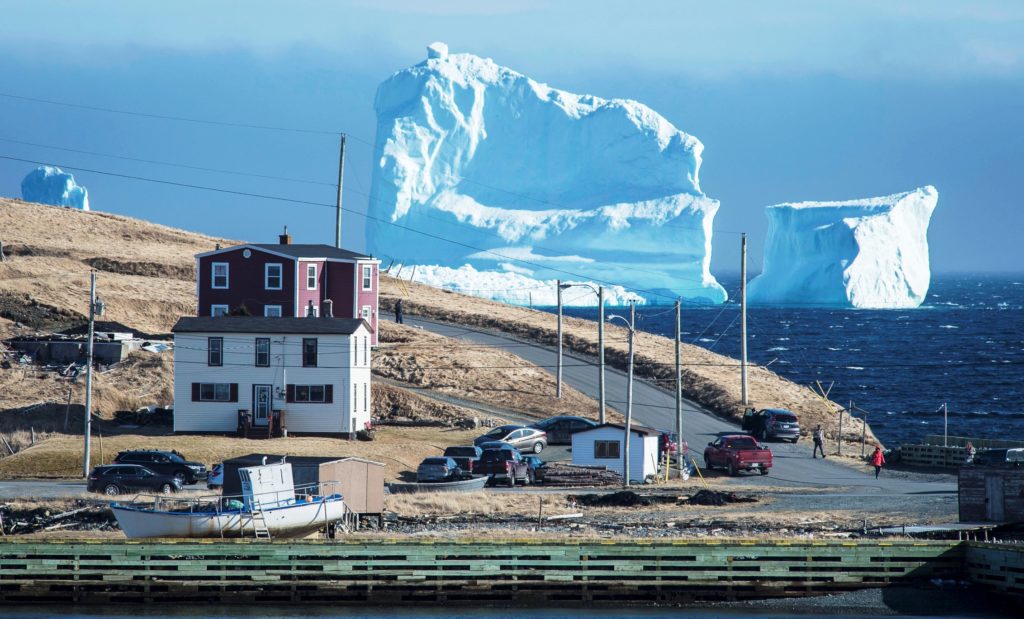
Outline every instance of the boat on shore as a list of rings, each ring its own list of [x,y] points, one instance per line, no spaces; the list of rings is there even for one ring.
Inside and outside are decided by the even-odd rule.
[[[187,498],[140,495],[128,504],[114,503],[110,506],[122,530],[128,538],[212,538],[245,537],[264,539],[302,537],[340,522],[351,520],[356,516],[346,505],[342,494],[330,491],[336,482],[319,482],[298,487],[294,486],[290,463],[280,463],[238,469],[242,479],[243,494],[235,496],[218,495]]]
[[[394,494],[403,493],[444,492],[470,492],[482,490],[488,482],[488,476],[482,476],[459,481],[422,483],[411,483],[393,482],[386,484],[388,491]]]

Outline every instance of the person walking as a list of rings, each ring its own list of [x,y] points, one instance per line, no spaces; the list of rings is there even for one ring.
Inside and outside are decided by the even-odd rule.
[[[820,424],[819,423],[813,433],[814,450],[812,455],[815,459],[820,449],[822,459],[826,458],[823,448],[824,433]]]
[[[871,463],[875,469],[875,475],[876,479],[878,478],[882,467],[885,463],[885,459],[882,453],[880,445],[876,445],[875,449],[871,456]]]
[[[396,303],[394,308],[395,320],[397,324],[404,324],[403,300],[399,299]]]

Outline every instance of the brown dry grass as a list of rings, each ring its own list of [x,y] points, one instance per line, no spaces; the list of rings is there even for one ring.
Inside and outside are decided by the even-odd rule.
[[[464,444],[477,436],[478,432],[435,428],[402,428],[388,427],[378,429],[376,440],[368,442],[322,437],[293,437],[268,440],[242,439],[232,436],[204,435],[178,435],[140,431],[93,438],[91,465],[95,466],[108,462],[120,451],[131,449],[176,449],[190,458],[209,465],[231,458],[253,453],[272,453],[286,455],[332,456],[355,456],[385,463],[387,480],[397,480],[403,471],[415,470],[422,458],[441,454],[446,446]],[[65,477],[79,477],[82,469],[82,436],[55,435],[48,440],[0,460],[0,478]]]
[[[149,333],[166,333],[181,315],[194,314],[195,281],[165,276],[169,273],[180,274],[194,269],[194,254],[214,249],[216,243],[229,244],[225,240],[154,224],[141,220],[94,211],[88,212],[0,198],[0,231],[9,260],[0,264],[0,291],[25,294],[41,303],[85,315],[88,307],[90,261],[105,270],[98,272],[98,292],[107,305],[107,318]],[[132,273],[159,273],[159,264],[169,269],[155,277]]]
[[[578,415],[598,419],[598,407],[596,401],[563,383],[562,399],[555,398],[556,386],[553,374],[512,353],[434,334],[424,330],[382,321],[380,328],[380,345],[373,357],[373,370],[375,374],[411,385],[505,409],[509,409],[540,418],[561,414]],[[622,419],[617,412],[611,411],[612,422]]]
[[[392,311],[396,300],[402,297],[405,313],[463,325],[502,332],[524,340],[550,345],[557,344],[556,318],[552,313],[462,295],[415,283],[403,282],[382,274],[380,305],[382,311]],[[743,412],[740,395],[740,368],[737,360],[692,345],[682,344],[682,380],[684,396],[727,418],[739,419]],[[796,384],[762,367],[750,366],[748,372],[749,393],[752,406],[787,408],[797,413],[806,431],[821,423],[830,439],[838,436],[840,406],[832,402],[826,404],[809,387]],[[640,332],[635,341],[637,375],[670,386],[674,385],[674,344],[672,339]],[[565,349],[593,357],[597,354],[597,334],[594,322],[575,318],[563,318],[563,328]],[[606,328],[606,361],[620,368],[625,368],[627,357],[627,331],[621,327],[608,324]],[[851,450],[860,443],[862,422],[843,414],[843,437]],[[878,442],[868,426],[868,442]]]

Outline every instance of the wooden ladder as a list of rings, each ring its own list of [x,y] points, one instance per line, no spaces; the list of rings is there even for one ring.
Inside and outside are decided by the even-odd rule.
[[[250,519],[254,530],[255,538],[258,539],[262,539],[271,540],[272,538],[266,523],[265,515],[262,509],[257,509],[252,510]]]

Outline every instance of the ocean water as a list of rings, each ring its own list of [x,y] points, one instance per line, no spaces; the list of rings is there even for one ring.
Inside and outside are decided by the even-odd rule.
[[[833,401],[867,411],[868,424],[887,445],[918,442],[927,434],[943,434],[943,402],[948,406],[948,435],[1024,440],[1024,275],[934,275],[925,304],[912,310],[863,310],[802,307],[748,308],[748,359],[803,385],[822,384]],[[736,302],[714,307],[684,306],[682,314],[682,340],[739,359],[740,344],[738,277],[719,279]],[[671,308],[650,306],[637,308],[638,329],[670,337],[674,334],[674,313]],[[567,308],[564,313],[595,320],[597,308]]]

